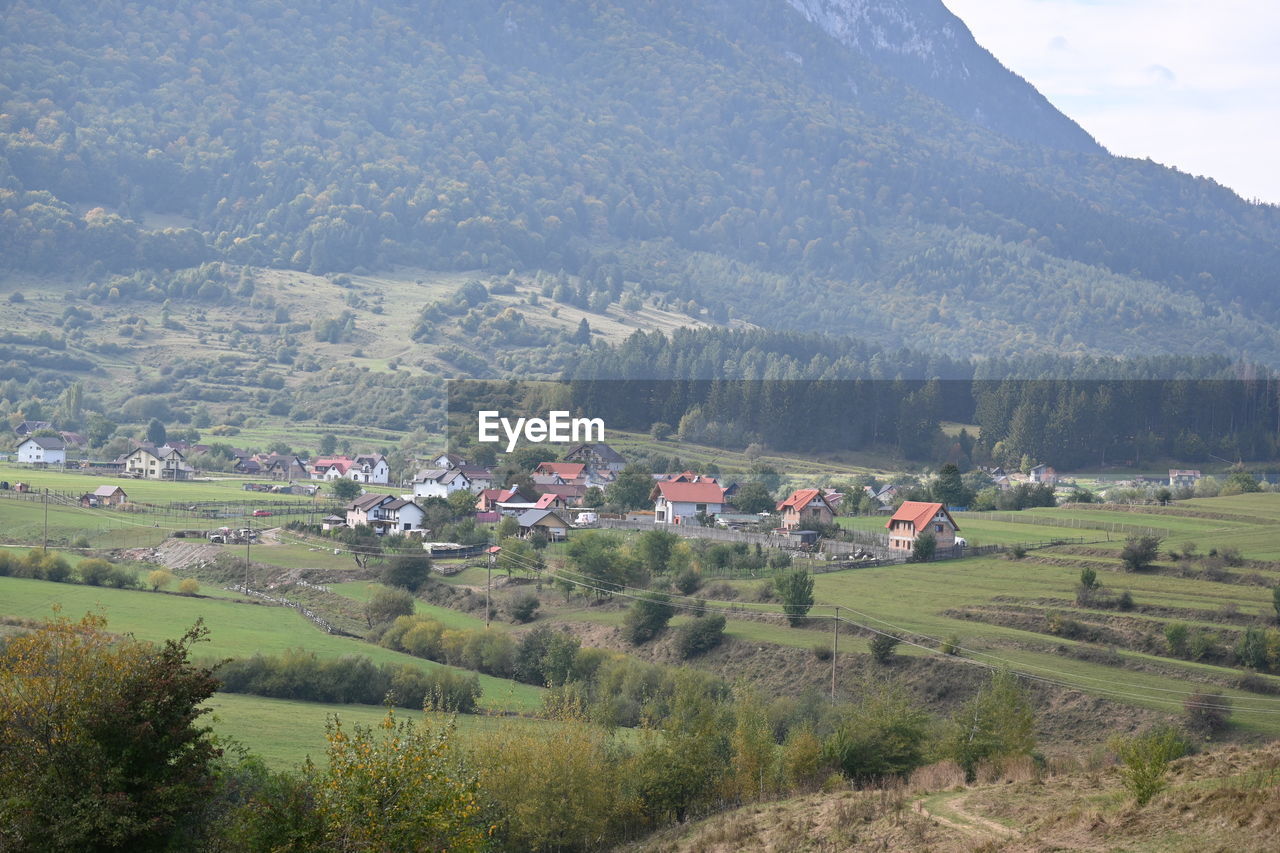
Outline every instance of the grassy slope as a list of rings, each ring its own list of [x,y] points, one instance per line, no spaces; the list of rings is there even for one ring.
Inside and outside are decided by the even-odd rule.
[[[241,743],[276,769],[292,769],[298,767],[309,755],[316,764],[322,764],[325,750],[325,723],[331,717],[337,716],[347,728],[354,724],[372,726],[384,719],[386,711],[381,707],[303,702],[239,694],[219,693],[205,704],[212,712],[212,726],[218,735]],[[482,736],[500,725],[545,726],[555,723],[527,718],[460,715],[455,718],[459,736],[463,741]],[[395,708],[396,717],[421,721],[426,719],[429,725],[439,725],[442,719],[439,715]]]
[[[60,603],[70,616],[99,608],[106,614],[110,630],[132,633],[139,638],[156,642],[179,635],[201,618],[210,630],[209,643],[199,649],[200,654],[213,658],[249,656],[255,653],[279,654],[290,648],[303,648],[325,658],[353,654],[364,655],[379,663],[386,662],[431,669],[442,665],[348,638],[324,634],[298,613],[290,609],[203,598],[190,598],[141,592],[59,584],[16,578],[0,578],[0,615],[33,618],[46,618],[53,603]],[[483,693],[480,703],[485,708],[529,712],[540,706],[541,689],[506,680],[479,675]]]

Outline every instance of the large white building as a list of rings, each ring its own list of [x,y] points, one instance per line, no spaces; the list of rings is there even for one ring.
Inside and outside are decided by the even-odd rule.
[[[66,461],[66,454],[65,445],[61,438],[49,436],[35,436],[24,439],[17,447],[18,463],[38,465],[63,465]]]

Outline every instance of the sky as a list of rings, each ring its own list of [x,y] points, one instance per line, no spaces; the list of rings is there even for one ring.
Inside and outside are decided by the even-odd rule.
[[[1149,158],[1188,173],[1210,177],[1248,199],[1280,205],[1280,3],[1273,0],[943,0],[944,4],[967,24],[977,40],[1006,66],[1029,81],[1054,104],[1115,155]]]

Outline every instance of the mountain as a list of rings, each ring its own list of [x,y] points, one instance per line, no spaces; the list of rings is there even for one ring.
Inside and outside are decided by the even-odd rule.
[[[1215,353],[1280,365],[1279,208],[1249,204],[1225,188],[1151,163],[1112,157],[985,51],[937,0],[597,0],[589,3],[534,0],[327,0],[292,9],[268,0],[212,0],[194,7],[143,0],[6,4],[0,53],[0,260],[10,272],[70,278],[69,300],[90,312],[158,300],[236,302],[235,289],[175,274],[215,260],[246,268],[374,275],[403,264],[430,270],[559,277],[561,294],[582,307],[659,302],[704,320],[838,334],[951,355]],[[417,312],[435,297],[408,293],[396,310]]]
[[[946,105],[959,116],[1011,138],[1056,148],[1098,154],[1102,149],[1081,127],[1061,113],[1027,82],[1008,70],[976,42],[965,24],[937,0],[787,0],[799,13],[844,45],[868,57],[877,67]]]

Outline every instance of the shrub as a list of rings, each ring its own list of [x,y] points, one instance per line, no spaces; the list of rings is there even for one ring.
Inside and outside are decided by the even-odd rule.
[[[945,654],[950,655],[958,655],[960,651],[960,641],[958,635],[953,633],[947,636],[942,642],[940,646],[940,651]]]
[[[165,569],[156,569],[148,574],[147,585],[154,591],[158,591],[170,585],[174,579],[173,575]]]
[[[1121,776],[1126,788],[1133,796],[1137,805],[1143,806],[1165,787],[1164,777],[1170,762],[1189,753],[1190,745],[1179,731],[1171,726],[1161,726],[1130,738],[1117,738],[1112,741],[1111,747],[1122,763]]]
[[[392,621],[399,616],[412,614],[414,610],[414,598],[406,589],[396,589],[385,589],[377,591],[365,605],[364,612],[367,623],[370,628],[381,623]]]
[[[1008,559],[1015,560],[1021,560],[1026,556],[1027,550],[1023,545],[1012,545],[1007,553]]]
[[[398,556],[392,559],[385,565],[380,574],[380,581],[387,586],[403,588],[415,593],[427,582],[431,567],[431,559],[424,553]]]
[[[690,567],[677,575],[674,581],[675,588],[685,595],[691,595],[699,589],[702,583],[701,576]]]
[[[816,659],[820,661],[827,661],[831,659],[833,655],[833,651],[830,645],[823,643],[819,643],[812,646],[812,651]]]
[[[799,569],[775,576],[774,583],[791,626],[798,627],[807,624],[806,615],[814,603],[813,592],[813,579],[805,569]]]
[[[918,535],[914,541],[910,561],[913,562],[927,562],[933,559],[935,555],[937,547],[937,540],[933,533],[926,531]]]
[[[1169,654],[1175,657],[1184,658],[1188,656],[1188,647],[1189,627],[1184,623],[1168,623],[1164,630],[1167,650]]]
[[[200,588],[199,582],[194,578],[184,578],[179,584],[178,590],[181,594],[190,596],[198,593]]]
[[[887,665],[892,661],[896,647],[901,642],[901,638],[888,634],[881,633],[874,635],[869,644],[872,657],[878,664]]]
[[[824,745],[823,756],[851,779],[865,781],[909,773],[922,764],[923,748],[928,726],[928,715],[900,693],[888,689],[866,694],[859,703],[845,710]]]
[[[79,562],[78,572],[84,584],[92,586],[100,586],[107,582],[112,570],[112,565],[106,560],[99,558],[92,558]]]
[[[513,621],[523,624],[533,620],[540,605],[540,600],[535,594],[526,591],[515,596],[508,605],[508,610]]]
[[[724,616],[719,614],[713,614],[700,617],[679,627],[676,632],[675,642],[677,651],[683,659],[688,659],[707,652],[719,645],[722,641],[726,620]]]
[[[1124,589],[1116,601],[1116,606],[1118,610],[1126,612],[1131,611],[1134,607],[1132,592]]]
[[[624,617],[622,630],[624,638],[633,645],[640,645],[652,639],[665,628],[675,612],[668,597],[662,594],[652,593],[636,600]]]
[[[1230,700],[1220,693],[1205,691],[1192,694],[1184,701],[1184,709],[1187,719],[1187,728],[1191,731],[1206,737],[1210,737],[1224,732],[1228,728],[1231,709]]]
[[[1149,569],[1154,563],[1159,553],[1160,538],[1153,536],[1131,536],[1126,540],[1126,544],[1121,552],[1120,557],[1126,571],[1138,572]]]

